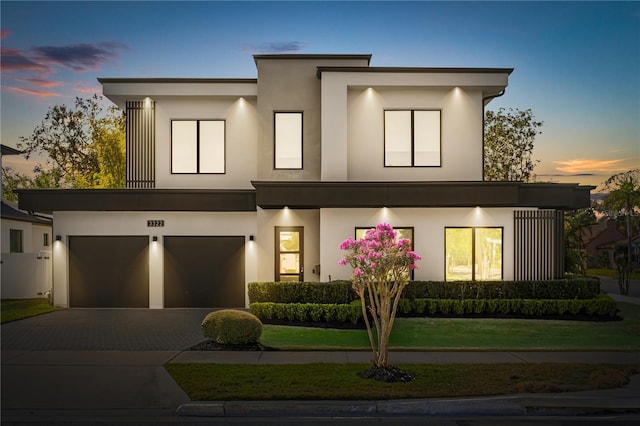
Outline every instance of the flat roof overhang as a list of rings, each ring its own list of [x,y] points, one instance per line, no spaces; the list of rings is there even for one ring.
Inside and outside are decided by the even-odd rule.
[[[18,189],[19,208],[23,210],[50,213],[54,211],[188,211],[235,212],[256,211],[256,191],[252,189],[244,190],[223,190],[151,189]]]
[[[263,209],[276,209],[285,207],[303,209],[324,208],[435,207],[531,207],[566,210],[590,207],[590,191],[596,187],[574,184],[503,182],[323,182],[313,181],[305,182],[256,181],[252,182],[256,189],[256,204]]]

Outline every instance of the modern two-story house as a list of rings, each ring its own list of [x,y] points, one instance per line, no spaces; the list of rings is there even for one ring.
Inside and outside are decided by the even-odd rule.
[[[20,208],[54,214],[54,303],[70,307],[246,307],[249,281],[326,281],[350,278],[350,268],[337,264],[342,255],[337,246],[348,236],[356,237],[380,222],[388,222],[413,242],[414,249],[423,257],[412,277],[417,280],[480,280],[549,279],[564,275],[563,211],[588,206],[591,187],[569,184],[483,181],[483,119],[485,105],[505,92],[512,69],[408,68],[370,67],[370,55],[256,55],[257,79],[195,79],[101,78],[104,95],[127,112],[127,189],[117,190],[19,190]]]

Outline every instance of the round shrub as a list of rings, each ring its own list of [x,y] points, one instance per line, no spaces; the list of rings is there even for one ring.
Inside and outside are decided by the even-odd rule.
[[[201,325],[204,336],[210,338],[219,344],[234,345],[240,345],[258,342],[262,331],[262,322],[254,315],[245,311],[225,309],[209,313],[205,318]]]

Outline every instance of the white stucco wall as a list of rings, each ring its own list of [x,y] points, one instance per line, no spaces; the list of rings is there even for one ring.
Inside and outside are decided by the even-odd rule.
[[[185,98],[161,98],[155,98],[156,156],[156,188],[162,189],[179,188],[252,189],[250,181],[255,180],[257,175],[258,129],[258,122],[256,110],[256,99],[247,97]],[[225,120],[225,166],[226,172],[222,174],[171,174],[171,120],[179,119],[208,120],[206,119]]]
[[[34,224],[30,222],[2,219],[1,233],[2,237],[1,274],[1,284],[0,297],[8,299],[44,297],[46,292],[52,287],[52,271],[51,254],[53,237],[51,226]],[[10,229],[23,230],[23,253],[10,253]],[[45,233],[49,234],[49,246],[45,246],[43,237]]]
[[[321,179],[327,181],[368,180],[482,180],[482,97],[487,94],[496,94],[508,84],[508,73],[456,73],[448,72],[408,73],[400,72],[326,72],[322,73],[321,98],[321,129],[322,151]],[[443,166],[438,170],[410,170],[400,171],[396,168],[383,172],[382,108],[388,105],[397,108],[443,108],[443,125],[442,134]],[[364,146],[368,147],[368,161],[362,161],[357,157],[365,152]],[[370,86],[376,93],[369,99],[364,95]],[[358,140],[352,141],[352,136],[357,136]],[[471,146],[471,152],[466,151]]]
[[[321,209],[320,214],[321,227],[320,242],[322,249],[320,254],[321,266],[321,281],[329,280],[329,274],[332,280],[349,278],[352,272],[350,267],[337,265],[343,254],[338,245],[349,237],[354,237],[356,227],[374,227],[377,223],[386,222],[395,227],[414,227],[414,249],[423,259],[417,263],[418,267],[414,275],[414,280],[444,280],[445,270],[445,227],[468,226],[488,226],[503,227],[503,279],[508,280],[514,279],[514,228],[513,209],[507,208],[438,208],[428,209],[406,208],[381,208],[379,209]]]
[[[68,271],[68,236],[133,235],[148,235],[150,244],[149,257],[149,308],[163,308],[163,303],[164,271],[162,243],[164,236],[245,236],[245,284],[257,280],[257,248],[255,242],[248,241],[248,236],[257,234],[255,212],[105,212],[54,212],[54,234],[62,237],[62,241],[54,241],[53,254],[54,288],[54,302],[56,306],[68,307],[69,276]],[[164,220],[164,227],[147,227],[147,220]],[[158,236],[158,242],[152,242],[152,236]]]
[[[313,268],[320,263],[320,211],[315,209],[307,210],[282,209],[276,210],[265,210],[258,207],[258,233],[256,239],[259,252],[258,281],[273,281],[275,276],[275,226],[304,226],[304,281],[319,281],[321,275],[313,274]]]
[[[478,90],[466,90],[457,88],[402,89],[384,88],[348,89],[347,107],[348,111],[347,130],[348,145],[347,150],[347,178],[351,181],[466,181],[482,180],[482,93]],[[384,167],[384,110],[407,109],[441,110],[441,167]]]

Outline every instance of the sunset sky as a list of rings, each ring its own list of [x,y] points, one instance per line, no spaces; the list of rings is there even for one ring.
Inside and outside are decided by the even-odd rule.
[[[341,2],[34,2],[0,1],[2,58],[1,125],[2,144],[16,147],[20,136],[29,136],[51,105],[73,103],[75,96],[88,97],[102,90],[97,77],[169,77],[256,78],[253,53],[372,53],[371,66],[448,67],[514,67],[505,95],[491,102],[489,109],[505,108],[532,109],[536,119],[545,122],[534,147],[538,180],[598,185],[612,174],[640,167],[640,2]],[[6,156],[2,164],[26,173],[33,167],[18,157]]]

